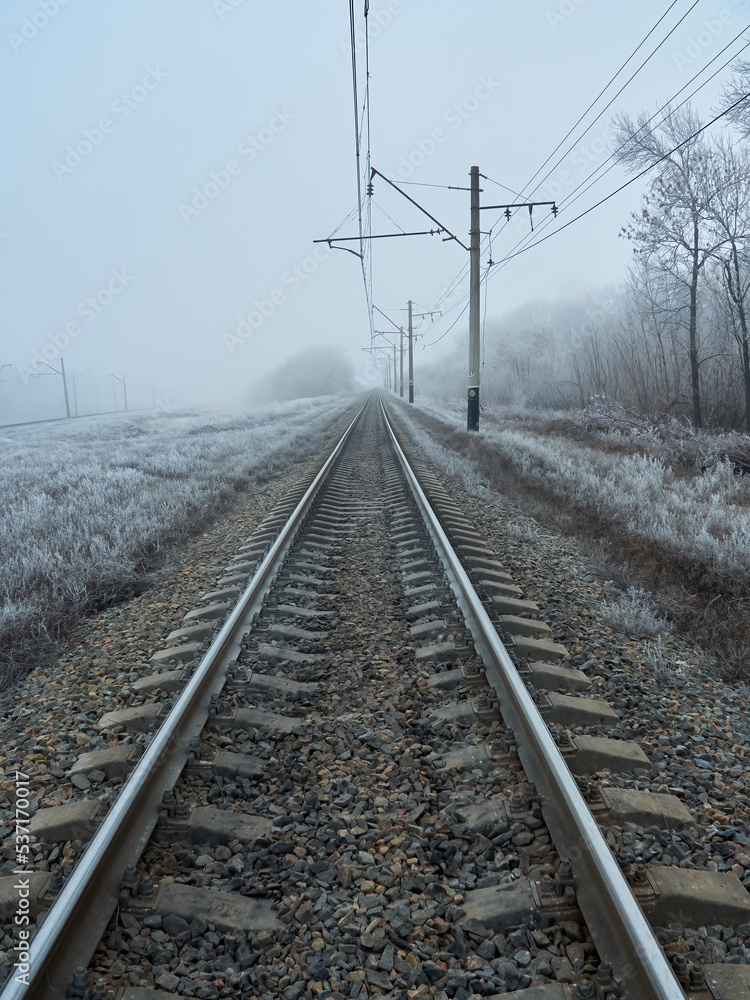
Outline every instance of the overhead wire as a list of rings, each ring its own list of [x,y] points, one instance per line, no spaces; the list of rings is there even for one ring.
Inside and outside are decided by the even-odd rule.
[[[367,126],[367,150],[366,167],[369,173],[371,149],[370,145],[369,92],[369,35],[367,21],[369,9],[369,0],[365,0],[365,16],[366,80],[362,117],[360,119],[358,93],[356,25],[354,0],[349,0],[350,38],[355,129],[355,158],[357,178],[357,208],[360,257],[361,268],[370,329],[372,339],[374,329],[371,304],[372,296],[372,254],[371,241],[364,236],[370,236],[371,226],[371,207],[368,199],[367,210],[363,221],[363,208],[361,162],[362,129],[366,120]]]
[[[589,124],[550,168],[544,176],[531,191],[531,195],[537,191],[588,133],[621,94],[662,47],[698,4],[701,0],[695,0],[681,16],[676,23]],[[678,0],[673,1],[620,67],[566,134],[532,177],[522,188],[525,193],[539,174],[587,115],[591,111],[624,69],[674,7]],[[510,223],[508,219],[501,229],[503,229]]]
[[[355,205],[351,211],[346,215],[342,221],[329,235],[328,239],[330,239],[338,232],[343,228],[356,216],[357,212],[357,205]]]
[[[406,234],[406,232],[401,225],[394,220],[372,197],[372,202],[379,211],[397,228],[403,233]]]
[[[712,65],[724,52],[750,29],[750,24],[743,29],[678,91],[643,123],[635,134],[647,128],[657,116],[669,108],[669,113],[654,127],[659,127],[678,111],[723,70],[750,46],[750,40],[723,63],[679,104],[672,109],[671,103],[677,97]],[[626,144],[622,142],[607,158],[585,177],[578,184],[558,205],[559,209],[569,208],[574,203],[618,165],[617,156]],[[527,233],[513,246],[506,256],[509,260],[511,254],[524,244],[530,241],[532,235],[537,235],[549,227],[555,220],[551,217],[538,227],[536,234]],[[500,268],[504,265],[506,258],[494,263]]]
[[[508,255],[499,262],[503,264],[529,250],[561,232],[580,220],[640,179],[682,147],[695,139],[699,135],[733,110],[750,97],[750,90],[736,101],[671,149],[658,159],[581,213],[558,228],[516,252]]]
[[[423,350],[434,345],[443,339],[455,326],[465,313],[469,305],[467,301],[460,314],[456,318],[449,328],[442,334],[433,341],[428,344],[423,344]]]
[[[371,187],[369,183],[371,167],[370,95],[369,37],[369,0],[365,0],[364,7],[365,31],[365,63],[366,77],[365,94],[366,116],[366,175],[367,188],[366,236],[371,236],[372,212],[372,202]],[[367,274],[365,278],[365,291],[370,327],[371,341],[374,335],[374,320],[372,306],[373,265],[373,251],[372,242],[368,239],[368,261]]]
[[[355,23],[354,0],[349,0],[350,34],[354,111],[355,123],[355,153],[357,180],[358,217],[360,244],[360,252],[363,253],[363,227],[362,212],[360,151],[361,145],[358,94],[357,68],[356,63],[356,44]]]
[[[674,0],[628,57],[579,118],[524,186],[521,191],[526,192],[533,182],[590,111],[597,103],[620,74],[662,22],[678,1]],[[582,139],[623,91],[661,48],[668,39],[697,5],[700,0],[695,0],[665,36],[623,85],[605,107],[578,137],[571,146],[546,174],[533,190],[537,190],[572,150],[575,145]],[[467,263],[449,285],[449,289],[454,288],[463,278],[469,266]],[[522,197],[525,195],[513,191],[505,186],[483,174],[483,178],[508,190],[516,196]],[[513,250],[521,246],[523,242],[531,239],[532,234],[528,233],[516,244]],[[507,256],[495,264],[495,269],[500,271],[499,265],[503,264],[510,258]],[[438,299],[438,303],[442,302],[450,292],[446,289]],[[679,95],[692,81],[688,81],[675,96]],[[542,225],[544,229],[553,222],[552,218]],[[694,76],[693,80],[705,72],[705,68]],[[490,274],[489,269],[483,280],[485,284]],[[501,232],[509,223],[508,219],[501,227]],[[501,218],[498,218],[491,228],[498,224]],[[732,42],[730,42],[721,52],[725,51]],[[536,245],[538,240],[531,245]],[[737,52],[732,58],[736,58]],[[452,311],[455,306],[448,311]]]
[[[528,190],[535,179],[601,98],[674,7],[679,0],[672,0],[669,6],[642,40],[589,105],[524,187],[524,191]],[[640,65],[575,141],[577,143],[585,136],[625,89],[661,48],[698,4],[701,0],[695,0],[692,4],[654,49]],[[569,149],[550,169],[543,179],[532,189],[532,193],[538,189],[568,154]]]

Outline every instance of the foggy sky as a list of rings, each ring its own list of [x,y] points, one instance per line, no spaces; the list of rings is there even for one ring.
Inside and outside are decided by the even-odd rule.
[[[311,241],[328,236],[357,204],[347,3],[259,3],[255,0],[9,0],[0,11],[3,157],[1,162],[0,255],[2,311],[0,376],[0,422],[63,413],[61,378],[34,363],[41,359],[76,374],[80,411],[123,406],[122,385],[111,375],[126,379],[130,406],[242,405],[251,385],[291,354],[314,344],[341,344],[359,366],[370,338],[360,265],[354,256]],[[395,180],[467,187],[470,165],[518,192],[669,4],[664,0],[471,0],[373,0],[369,14],[372,165]],[[534,298],[563,296],[621,279],[632,248],[617,235],[643,190],[636,184],[590,216],[496,272],[488,283],[488,321]],[[558,201],[606,157],[607,123],[615,110],[656,110],[750,20],[748,0],[704,0],[534,197]],[[373,245],[373,300],[400,324],[409,298],[428,310],[468,259],[462,247],[434,236],[380,241]],[[409,186],[406,191],[467,243],[468,192]],[[430,228],[430,222],[376,178],[372,232]],[[421,351],[456,319],[454,310],[432,329],[423,326],[416,361],[431,359],[467,330],[467,315],[436,347]],[[494,224],[492,257],[501,258],[528,228],[528,216],[520,213],[503,232],[490,211],[482,219],[484,230]],[[617,187],[625,177],[618,167],[570,209],[568,218]],[[700,93],[695,105],[706,117],[722,89],[720,79]],[[507,203],[514,195],[483,181],[484,204]],[[665,23],[671,25],[691,4],[682,0]],[[360,45],[360,101],[364,85],[364,45]],[[363,28],[363,2],[356,0],[358,27]],[[356,235],[356,219],[338,235]]]

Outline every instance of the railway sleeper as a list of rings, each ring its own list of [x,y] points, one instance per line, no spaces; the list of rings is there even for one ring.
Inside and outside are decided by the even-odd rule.
[[[296,618],[307,620],[320,619],[330,619],[335,615],[335,611],[316,608],[305,608],[285,603],[279,604],[274,600],[269,600],[267,604],[267,611],[278,614],[283,617]]]
[[[242,591],[240,587],[235,586],[231,586],[217,590],[204,593],[200,595],[200,599],[211,602],[215,602],[227,600],[239,596]]]
[[[233,809],[222,809],[212,806],[194,806],[183,816],[162,814],[153,835],[156,840],[163,843],[174,843],[178,841],[186,841],[192,844],[223,845],[236,841],[246,844],[252,844],[261,839],[267,842],[273,839],[270,834],[274,828],[273,821],[265,817],[237,811]]]
[[[196,655],[202,648],[202,643],[198,641],[191,641],[163,649],[156,652],[151,656],[149,661],[152,665],[157,666],[164,664],[177,664],[181,663],[186,664],[190,663],[195,659]]]
[[[570,728],[581,726],[592,728],[611,727],[617,726],[621,720],[609,703],[600,699],[580,697],[557,692],[536,690],[536,698],[538,710],[544,719]]]
[[[536,688],[561,692],[582,692],[591,687],[592,683],[589,677],[581,670],[554,663],[549,663],[542,661],[531,661],[519,670],[521,677],[530,681]]]
[[[167,882],[158,889],[155,902],[144,906],[139,900],[121,896],[119,907],[122,912],[137,914],[141,920],[150,915],[165,917],[178,917],[189,925],[196,917],[220,931],[248,933],[256,932],[279,933],[285,928],[272,908],[272,900],[251,898],[234,893],[230,893],[172,882]]]
[[[637,743],[597,736],[574,736],[559,748],[569,768],[575,775],[592,775],[606,770],[613,774],[655,771],[654,766]],[[511,758],[499,758],[489,743],[469,746],[449,752],[438,761],[438,765],[444,770],[460,770],[475,767],[485,770],[495,767],[501,759],[507,764]]]

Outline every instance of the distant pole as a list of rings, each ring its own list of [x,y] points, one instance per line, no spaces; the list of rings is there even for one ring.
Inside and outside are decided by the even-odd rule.
[[[397,389],[398,380],[397,375],[397,348],[395,344],[393,346],[393,387],[392,385],[394,395]]]
[[[75,417],[78,417],[77,389],[76,384],[76,375],[74,371],[72,374],[72,379],[74,402],[74,411]]]
[[[480,237],[479,166],[472,166],[470,173],[470,299],[469,322],[469,353],[467,431],[479,431],[480,353]]]
[[[61,371],[63,382],[65,401],[67,419],[71,417],[67,384],[67,382],[63,358],[60,356]]]
[[[126,413],[128,409],[127,391],[126,384],[124,375],[121,377],[109,372],[109,377],[112,377],[115,381],[113,384],[113,392],[115,403],[115,411],[118,411],[116,387],[116,382],[120,382],[123,386],[124,400],[124,409]]]
[[[66,411],[67,418],[71,417],[66,377],[63,358],[60,358],[61,367],[59,370],[50,365],[45,362],[37,362],[37,367],[46,367],[55,373],[61,375],[63,382]]]
[[[412,300],[408,300],[408,386],[409,402],[414,403],[413,355],[413,338],[412,315]]]
[[[399,394],[401,398],[403,398],[404,392],[404,331],[402,326],[400,329],[400,384]]]

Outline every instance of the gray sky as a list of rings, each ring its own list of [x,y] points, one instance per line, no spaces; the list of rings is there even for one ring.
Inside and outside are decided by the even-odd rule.
[[[8,0],[0,12],[3,155],[0,218],[1,309],[0,364],[14,364],[0,373],[0,420],[61,412],[60,378],[23,379],[39,357],[78,373],[80,410],[122,404],[121,387],[108,374],[126,377],[131,405],[235,404],[280,361],[308,345],[343,344],[358,364],[370,338],[360,264],[351,254],[314,247],[356,207],[356,189],[348,6],[345,2],[260,4],[253,0],[66,0]],[[371,164],[391,178],[443,185],[466,185],[472,163],[494,180],[519,192],[605,83],[669,6],[668,0],[471,0],[372,0],[370,15]],[[605,156],[610,112],[656,110],[750,22],[750,0],[702,0],[534,198],[562,200]],[[494,273],[488,284],[488,320],[537,297],[564,295],[621,278],[631,250],[617,235],[642,190],[636,184],[585,219]],[[403,308],[408,298],[429,309],[467,261],[465,250],[436,236],[378,241],[373,248],[373,298],[385,311]],[[429,221],[376,178],[372,222],[374,233],[429,228]],[[403,188],[467,242],[469,193],[411,186]],[[557,225],[616,188],[624,177],[618,167],[564,213]],[[508,252],[529,227],[521,214],[503,231],[493,228],[493,260]],[[630,66],[631,73],[693,1],[680,0]],[[694,102],[706,116],[716,100],[725,71]],[[432,359],[466,329],[466,314],[439,345],[416,356]],[[512,201],[509,192],[483,181],[483,203]],[[441,336],[458,314],[456,307],[424,339]],[[358,28],[363,27],[363,1],[355,0]],[[482,221],[487,230],[500,213],[486,212]],[[340,234],[356,235],[355,219]]]

